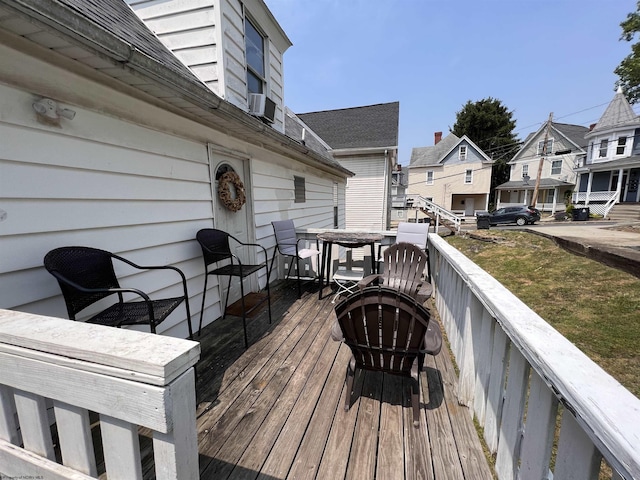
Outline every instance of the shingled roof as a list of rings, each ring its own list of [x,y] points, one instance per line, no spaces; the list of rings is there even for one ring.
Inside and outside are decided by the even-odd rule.
[[[381,104],[300,114],[296,115],[334,149],[390,147],[397,147],[398,143],[399,115],[399,102]]]
[[[590,134],[591,135],[600,131],[627,125],[636,125],[640,124],[640,120],[635,114],[629,103],[625,97],[621,88],[618,88],[616,95],[614,97]]]
[[[416,147],[412,149],[412,151],[409,168],[423,166],[434,165],[440,162],[445,154],[461,139],[454,134],[450,133],[435,145],[424,147]]]

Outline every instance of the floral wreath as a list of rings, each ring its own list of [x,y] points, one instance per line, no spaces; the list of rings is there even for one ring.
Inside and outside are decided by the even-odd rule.
[[[232,171],[228,171],[221,175],[218,184],[218,194],[219,198],[228,210],[235,212],[239,211],[246,202],[245,188],[240,178],[236,172]],[[235,190],[235,198],[232,197],[231,192],[230,185],[233,185]]]

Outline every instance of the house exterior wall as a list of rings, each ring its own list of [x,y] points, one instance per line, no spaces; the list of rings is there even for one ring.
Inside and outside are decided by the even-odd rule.
[[[348,179],[346,190],[346,213],[345,222],[346,228],[372,230],[384,230],[388,228],[389,224],[390,179],[391,169],[388,158],[383,153],[379,155],[374,154],[368,155],[340,156],[335,158],[344,166],[356,175]]]
[[[284,132],[284,117],[283,54],[287,47],[286,42],[278,41],[280,35],[262,0],[250,0],[242,2],[238,0],[171,0],[160,2],[153,0],[126,0],[138,15],[166,46],[202,80],[215,94],[248,112],[248,101],[244,31],[245,14],[262,29],[265,35],[265,61],[266,93],[277,105],[275,121],[271,126],[280,132]]]
[[[453,206],[453,195],[478,198],[475,203],[475,210],[486,210],[490,187],[491,175],[491,164],[469,159],[465,162],[454,160],[436,166],[418,167],[409,167],[409,182],[408,193],[421,195],[426,198],[431,198],[433,202],[448,210],[462,210]],[[472,183],[465,183],[466,170],[472,170]],[[427,184],[427,175],[429,171],[433,171],[433,184]],[[459,203],[457,207],[462,207]]]
[[[197,230],[216,226],[214,207],[216,200],[208,151],[210,143],[249,159],[252,190],[247,195],[255,201],[253,223],[246,226],[251,236],[269,248],[274,243],[270,221],[285,218],[300,219],[301,226],[333,227],[333,186],[345,182],[292,159],[235,138],[171,112],[141,94],[110,79],[97,77],[93,69],[59,59],[61,66],[54,66],[55,55],[43,49],[39,58],[0,44],[3,68],[0,72],[0,139],[0,231],[1,238],[0,275],[0,308],[68,318],[56,280],[42,267],[43,256],[51,249],[66,245],[87,245],[115,252],[141,264],[170,264],[182,269],[187,277],[193,321],[199,317],[204,271],[200,248],[194,238]],[[171,276],[123,271],[123,286],[136,286],[149,293],[152,298],[177,293],[181,285]],[[41,96],[49,97],[77,113],[73,120],[62,119],[59,126],[41,123],[31,105]],[[187,335],[185,312],[180,307],[158,328],[159,333],[183,337]],[[292,202],[292,174],[305,176],[308,202],[299,205]],[[205,324],[219,317],[221,309],[215,281],[211,282]],[[272,195],[268,191],[272,181],[281,185]],[[258,281],[264,286],[266,273]]]
[[[547,140],[553,140],[551,152],[546,155],[543,165],[542,173],[540,178],[550,178],[570,183],[575,183],[577,177],[574,170],[577,159],[581,154],[575,152],[575,146],[560,135],[556,134],[548,137]],[[530,178],[530,183],[534,183],[538,175],[539,165],[541,157],[538,153],[538,143],[544,140],[544,134],[542,131],[532,142],[511,161],[510,181],[521,181],[523,177],[523,169],[528,169],[528,175]],[[554,161],[561,161],[560,173],[553,173],[552,169]],[[552,152],[571,150],[574,152],[571,153],[556,155]]]

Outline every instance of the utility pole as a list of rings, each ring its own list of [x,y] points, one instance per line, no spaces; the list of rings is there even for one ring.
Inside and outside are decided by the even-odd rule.
[[[535,207],[537,202],[538,196],[541,177],[544,163],[547,153],[547,147],[548,139],[552,122],[553,112],[551,112],[547,123],[545,133],[543,146],[542,153],[539,163],[538,171],[535,184],[534,191],[531,203],[531,206]]]

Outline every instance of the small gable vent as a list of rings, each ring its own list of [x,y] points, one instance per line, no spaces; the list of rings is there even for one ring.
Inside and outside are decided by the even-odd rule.
[[[270,123],[274,123],[275,117],[276,105],[274,101],[267,97],[266,94],[257,94],[253,93],[249,95],[249,113],[261,118]]]

